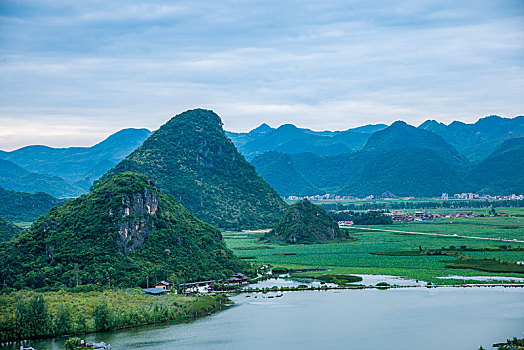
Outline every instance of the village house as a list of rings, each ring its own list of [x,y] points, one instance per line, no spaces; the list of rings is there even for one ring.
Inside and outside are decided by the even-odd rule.
[[[228,285],[243,285],[248,283],[248,280],[249,278],[241,273],[236,273],[229,278],[227,282]]]
[[[211,281],[203,281],[188,283],[185,284],[185,290],[184,292],[186,295],[191,294],[204,294],[209,292],[213,290],[213,288],[215,281],[213,280],[209,280]]]
[[[165,281],[162,281],[158,282],[155,286],[155,288],[159,289],[163,289],[168,290],[170,289],[170,283],[169,283]]]

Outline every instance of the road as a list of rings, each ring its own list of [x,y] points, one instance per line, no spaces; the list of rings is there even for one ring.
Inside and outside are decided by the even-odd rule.
[[[466,236],[454,234],[447,234],[429,233],[421,232],[405,231],[395,230],[379,229],[363,227],[347,226],[342,226],[343,228],[356,229],[364,230],[379,231],[386,232],[401,233],[417,235],[437,236],[442,237],[460,238],[469,239],[483,240],[496,241],[509,242],[520,243],[524,243],[524,241],[515,239],[495,238],[486,237],[470,236]]]

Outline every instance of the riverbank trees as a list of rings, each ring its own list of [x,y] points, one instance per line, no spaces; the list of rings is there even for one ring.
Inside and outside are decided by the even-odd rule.
[[[31,291],[24,291],[0,294],[0,342],[41,338],[73,334],[81,335],[85,333],[135,327],[141,325],[188,319],[204,316],[211,312],[219,311],[228,301],[226,297],[221,295],[215,296],[188,297],[180,295],[168,295],[159,297],[144,295],[140,289],[111,290],[88,292],[69,292],[63,291],[39,293]]]

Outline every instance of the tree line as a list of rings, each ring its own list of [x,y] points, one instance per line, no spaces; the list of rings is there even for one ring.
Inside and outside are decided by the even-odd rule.
[[[0,342],[51,337],[65,335],[78,335],[93,332],[105,331],[133,327],[141,325],[200,317],[221,308],[225,303],[226,299],[223,295],[192,298],[189,302],[179,301],[171,299],[166,303],[163,296],[150,303],[143,305],[130,305],[122,310],[115,309],[109,305],[106,299],[100,298],[90,311],[89,308],[75,309],[68,303],[59,303],[52,311],[43,294],[37,294],[29,298],[17,297],[14,312],[3,316],[0,322]]]

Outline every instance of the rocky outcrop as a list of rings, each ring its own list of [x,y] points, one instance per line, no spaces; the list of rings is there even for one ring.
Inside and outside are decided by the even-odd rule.
[[[133,194],[132,197],[128,196],[122,196],[122,205],[119,212],[118,235],[117,241],[119,246],[119,250],[124,254],[136,249],[144,243],[149,233],[155,230],[154,220],[151,219],[151,216],[156,216],[158,209],[158,201],[156,189],[150,190],[145,186],[141,192]]]

